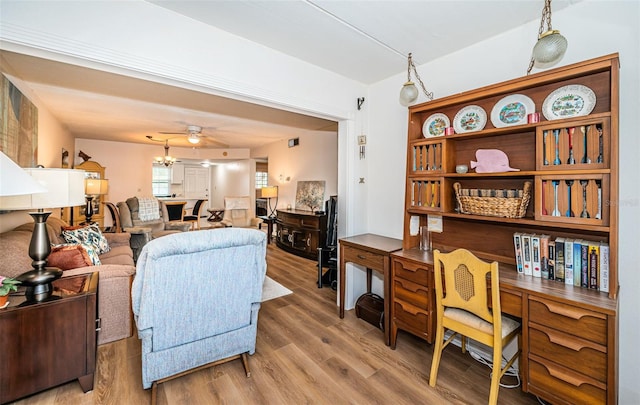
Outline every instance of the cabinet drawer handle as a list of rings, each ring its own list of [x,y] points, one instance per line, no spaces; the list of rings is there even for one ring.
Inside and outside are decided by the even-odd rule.
[[[365,256],[358,254],[357,257],[362,260],[366,259],[366,256]]]
[[[538,301],[547,307],[550,312],[564,316],[575,320],[579,320],[586,316],[594,316],[594,314],[587,313],[583,310],[567,306],[561,306],[561,305],[549,302],[544,302]]]
[[[566,372],[562,370],[547,364],[542,364],[546,368],[550,375],[574,386],[579,387],[584,384],[589,384],[594,386],[602,390],[606,390],[606,385],[605,385],[598,381],[589,379],[581,378],[581,376],[573,373]]]
[[[416,308],[410,305],[406,305],[400,302],[398,302],[402,308],[403,311],[411,314],[415,316],[423,312]]]
[[[568,338],[558,334],[549,332],[548,331],[544,333],[548,336],[550,342],[573,350],[577,352],[581,350],[586,347],[586,346],[575,339]]]
[[[97,318],[96,321],[96,329],[94,329],[98,332],[101,331],[101,318]]]

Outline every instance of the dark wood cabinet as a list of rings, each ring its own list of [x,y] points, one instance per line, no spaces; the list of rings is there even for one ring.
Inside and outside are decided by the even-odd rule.
[[[318,248],[325,247],[327,227],[327,218],[326,214],[316,214],[310,211],[294,210],[277,210],[276,227],[276,242],[277,246],[291,253],[317,261],[318,253]]]
[[[617,53],[466,92],[410,107],[408,133],[403,250],[392,254],[391,342],[394,346],[397,329],[403,329],[431,342],[434,328],[433,261],[431,254],[420,250],[418,228],[428,224],[429,216],[442,218],[442,233],[431,233],[432,248],[448,251],[463,247],[485,260],[500,262],[501,310],[522,320],[520,371],[524,390],[556,404],[593,403],[617,404],[618,320],[618,168],[619,62]],[[609,247],[608,289],[599,290],[517,272],[513,233],[548,235],[551,241],[561,238],[606,243]],[[497,125],[488,117],[506,96],[525,97],[533,101],[538,112],[562,111],[572,99],[571,91],[586,88],[593,92],[593,110],[546,120],[542,113],[539,122],[521,122],[516,125]],[[522,216],[507,217],[484,212],[472,212],[463,206],[456,189],[480,192],[523,189],[526,183],[531,184],[531,202]],[[454,124],[466,107],[485,110],[487,116],[486,125],[476,130],[448,135],[425,133],[425,125],[444,115]],[[499,172],[457,171],[457,166],[475,161],[478,149],[499,149],[507,155],[509,166],[520,170]],[[559,89],[566,93],[564,98],[548,99]]]
[[[6,403],[78,378],[82,391],[86,392],[93,389],[97,342],[97,302],[98,272],[59,279],[54,282],[54,293],[50,301],[30,304],[26,302],[24,296],[11,295],[9,307],[0,311],[0,365],[0,403]]]

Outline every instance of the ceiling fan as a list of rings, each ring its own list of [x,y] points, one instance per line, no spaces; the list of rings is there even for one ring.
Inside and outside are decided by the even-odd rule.
[[[215,146],[220,147],[227,148],[229,146],[212,138],[213,136],[202,134],[203,127],[195,125],[188,125],[184,131],[178,132],[171,132],[161,131],[157,133],[167,135],[186,135],[189,143],[195,145],[202,143],[200,142],[205,143],[210,146]],[[146,137],[151,140],[158,141],[158,139],[155,139],[149,136]]]

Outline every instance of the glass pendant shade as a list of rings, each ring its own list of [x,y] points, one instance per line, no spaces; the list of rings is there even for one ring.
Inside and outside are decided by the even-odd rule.
[[[532,56],[535,62],[535,66],[548,66],[557,63],[564,55],[567,49],[568,43],[566,39],[562,36],[558,30],[550,30],[540,35],[539,39],[534,47]]]
[[[418,90],[414,83],[408,80],[403,86],[400,93],[400,105],[407,106],[414,102],[418,97]]]
[[[198,144],[200,141],[200,139],[197,134],[190,134],[188,137],[188,142],[192,144]]]

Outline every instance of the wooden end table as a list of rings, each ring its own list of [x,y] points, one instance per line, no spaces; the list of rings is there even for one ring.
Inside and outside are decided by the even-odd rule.
[[[96,362],[97,332],[99,321],[97,313],[97,302],[98,272],[62,278],[53,282],[54,292],[51,298],[43,302],[27,302],[24,295],[24,288],[10,296],[8,308],[0,310],[0,363],[4,369],[0,373],[0,403],[6,403],[73,380],[77,378],[84,393],[93,389]]]
[[[256,217],[262,220],[262,221],[263,222],[259,224],[259,229],[261,229],[262,223],[267,223],[267,243],[270,244],[271,242],[273,231],[273,225],[276,221],[276,217],[262,216],[261,216]]]
[[[390,345],[390,318],[391,282],[390,253],[402,249],[402,240],[390,238],[373,234],[364,234],[355,236],[339,239],[340,252],[339,275],[339,312],[340,318],[344,318],[345,285],[346,263],[349,262],[365,266],[367,270],[367,292],[371,292],[372,276],[372,270],[375,270],[383,274],[384,308],[384,336],[386,345]]]

